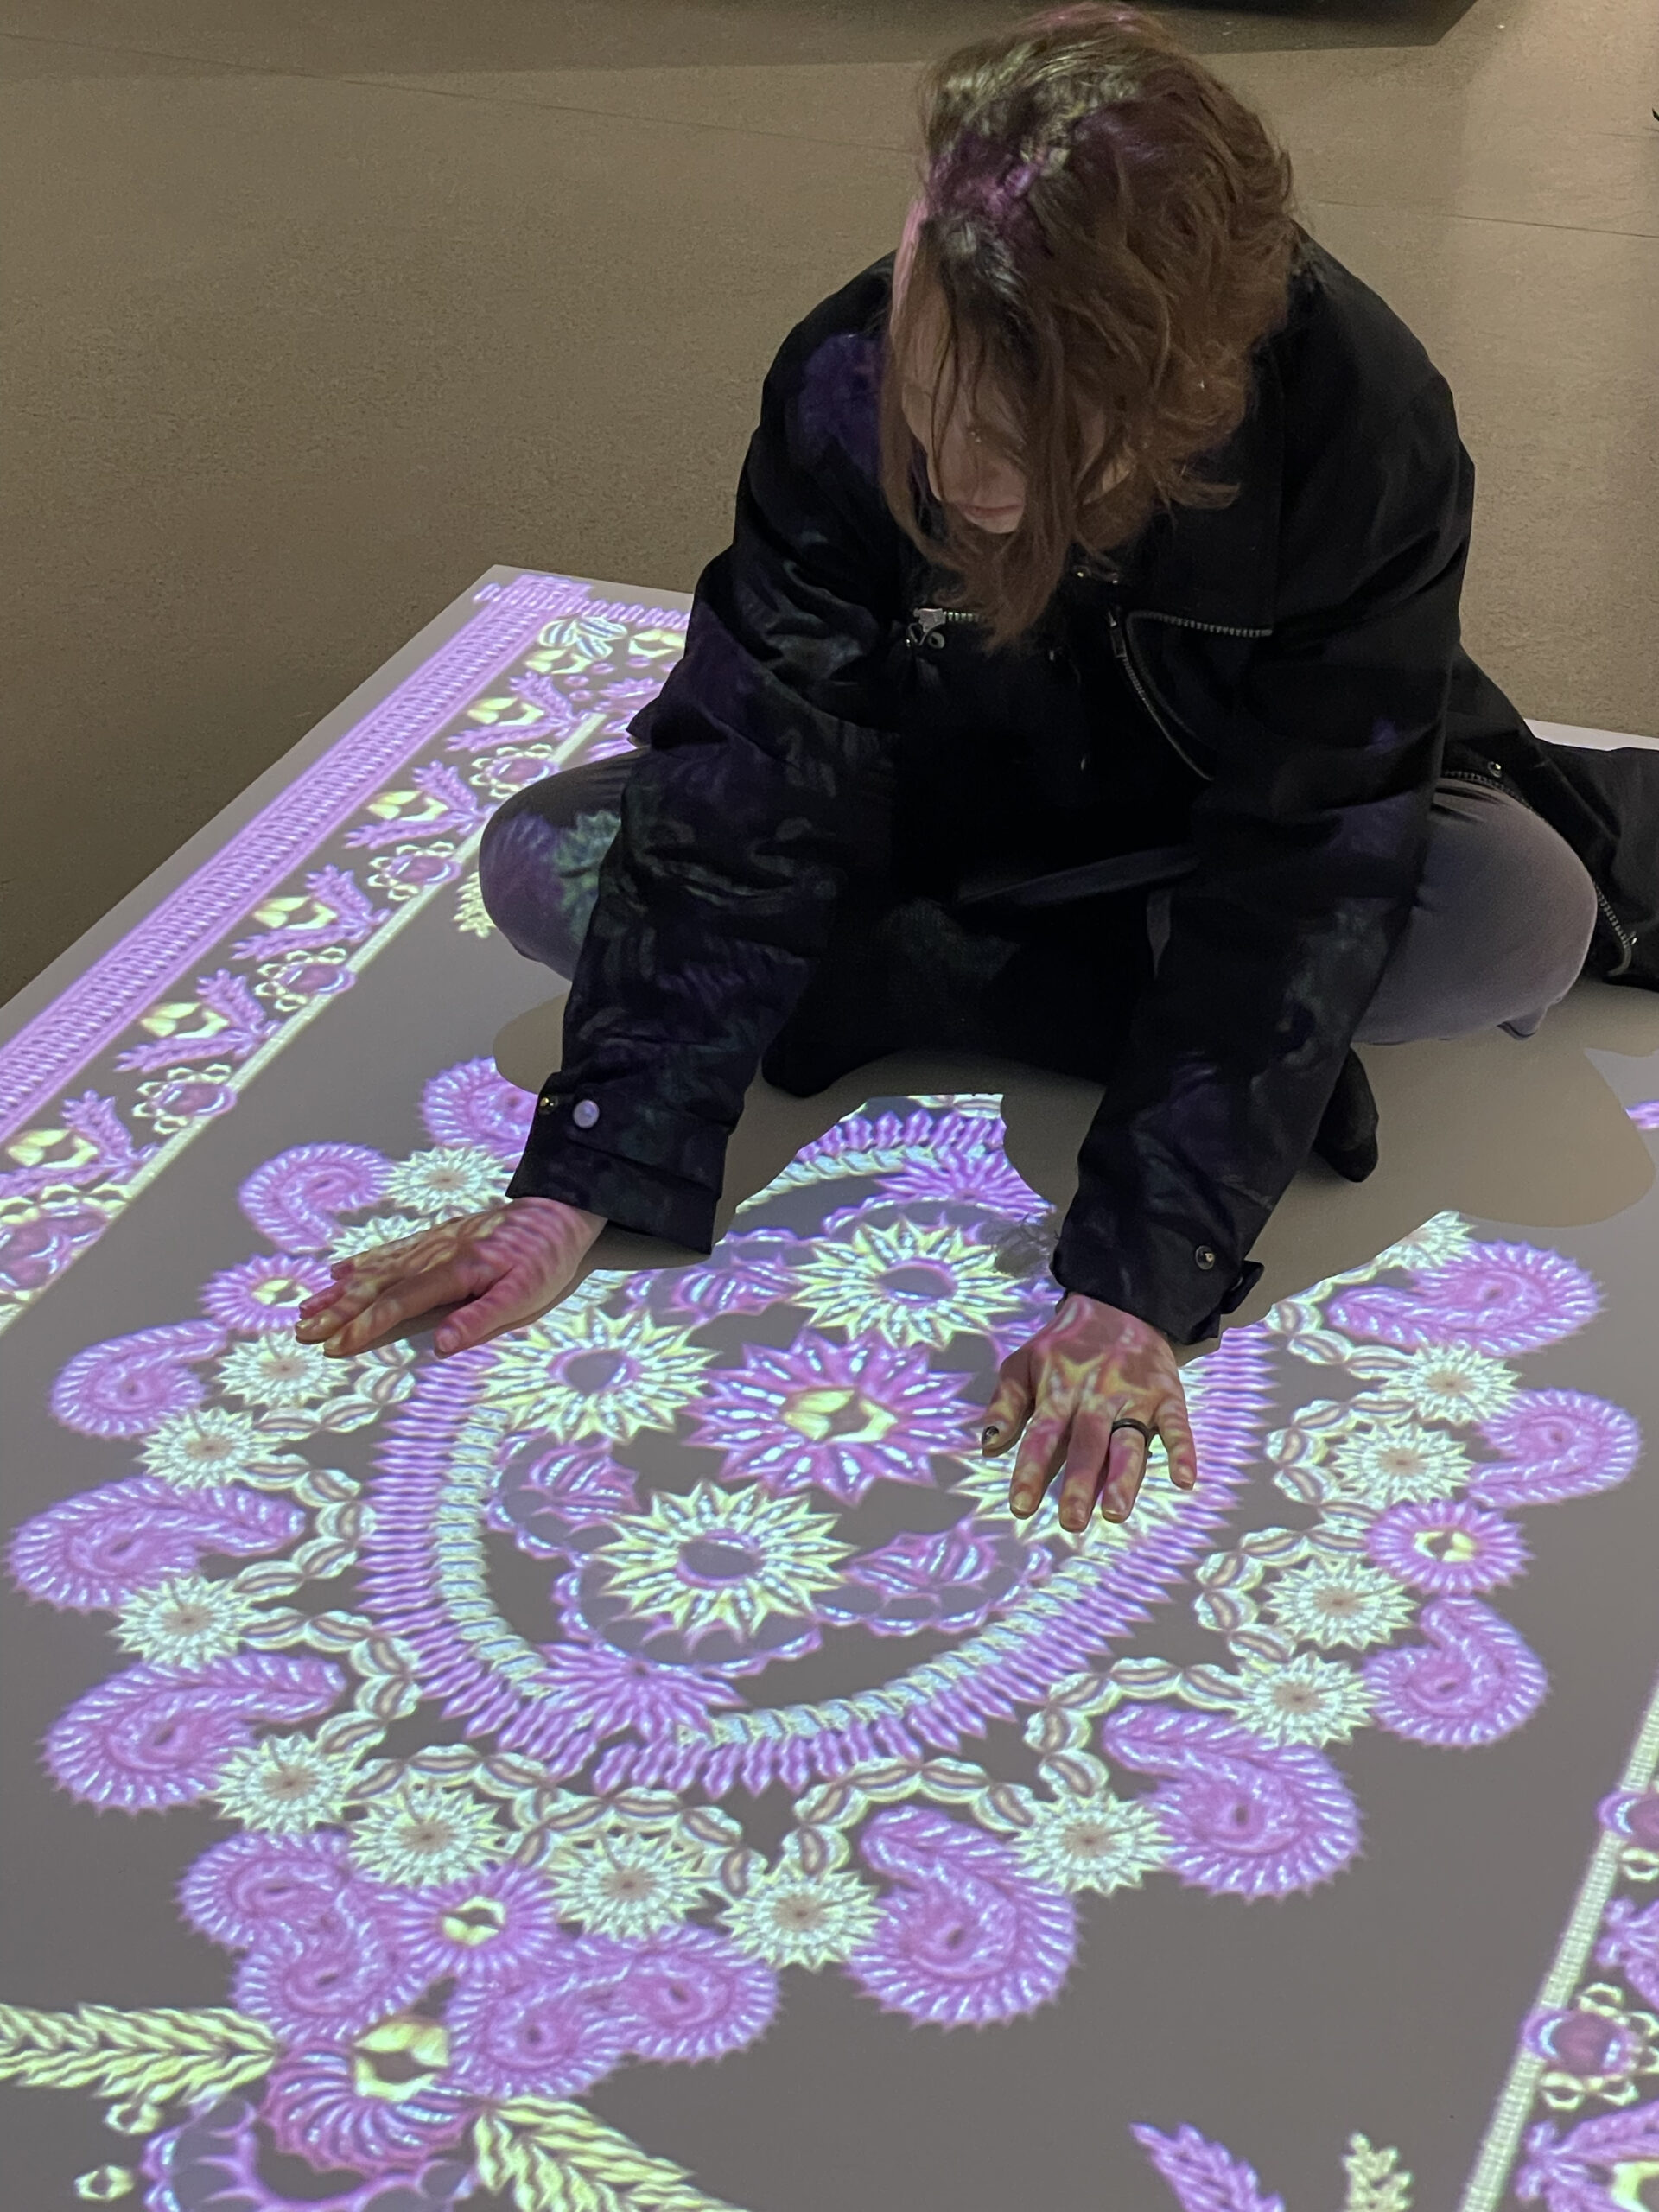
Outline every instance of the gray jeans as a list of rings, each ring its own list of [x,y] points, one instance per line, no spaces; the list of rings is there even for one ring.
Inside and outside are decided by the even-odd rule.
[[[1435,793],[1425,862],[1413,910],[1357,1033],[1359,1042],[1383,1044],[1464,1037],[1498,1025],[1522,1037],[1532,1033],[1581,972],[1598,915],[1594,889],[1584,867],[1559,835],[1516,799],[1478,785],[1447,781]],[[621,794],[635,755],[623,754],[528,785],[504,805],[488,823],[480,854],[480,889],[488,912],[516,950],[568,976],[572,975],[597,892],[600,868],[619,824]],[[1147,900],[1147,927],[1154,967],[1168,939],[1170,893],[1160,892]],[[934,940],[950,963],[950,918],[940,909]],[[933,1038],[872,1039],[880,1048]]]

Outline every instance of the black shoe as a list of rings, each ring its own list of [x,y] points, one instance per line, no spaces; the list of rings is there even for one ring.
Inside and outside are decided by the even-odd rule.
[[[1375,1171],[1379,1160],[1377,1108],[1364,1067],[1356,1052],[1349,1050],[1314,1140],[1313,1151],[1344,1178],[1357,1184],[1364,1180]]]

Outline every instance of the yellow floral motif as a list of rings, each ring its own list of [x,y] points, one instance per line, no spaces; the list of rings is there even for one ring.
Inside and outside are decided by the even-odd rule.
[[[971,1242],[957,1228],[897,1218],[887,1224],[860,1223],[842,1239],[824,1241],[799,1268],[797,1299],[821,1327],[843,1330],[853,1342],[874,1335],[902,1349],[919,1344],[943,1349],[958,1332],[977,1331],[1019,1310],[1027,1294],[1021,1285],[1001,1271],[993,1248]]]
[[[729,1495],[704,1482],[687,1496],[659,1491],[645,1512],[618,1519],[616,1532],[594,1555],[608,1571],[608,1589],[639,1616],[661,1619],[695,1637],[720,1626],[747,1638],[771,1615],[810,1615],[817,1597],[833,1585],[851,1548],[834,1535],[835,1522],[797,1497],[771,1497],[755,1490]]]
[[[645,1939],[680,1923],[702,1902],[704,1886],[690,1853],[669,1839],[633,1835],[570,1844],[554,1854],[544,1869],[562,1918],[576,1922],[589,1931],[621,1939]]]
[[[854,1872],[833,1869],[814,1877],[798,1866],[786,1864],[753,1880],[741,1897],[733,1900],[721,1916],[737,1944],[773,1967],[798,1966],[815,1971],[846,1960],[870,1937],[880,1918],[880,1903],[869,1885]]]
[[[594,1436],[625,1442],[643,1427],[670,1427],[680,1409],[697,1397],[715,1352],[691,1343],[687,1331],[655,1321],[639,1308],[609,1315],[594,1306],[568,1303],[499,1345],[485,1391],[491,1402],[505,1409],[518,1428],[545,1433],[568,1443]]]

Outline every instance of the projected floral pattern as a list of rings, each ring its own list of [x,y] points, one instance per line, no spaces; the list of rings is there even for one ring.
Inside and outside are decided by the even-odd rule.
[[[317,1018],[339,1006],[381,952],[442,893],[459,894],[461,926],[488,933],[470,862],[491,810],[528,780],[626,747],[627,725],[683,649],[683,613],[603,601],[574,579],[529,575],[481,588],[467,623],[6,1046],[0,1069],[0,1331],[56,1280],[207,1126],[236,1109],[251,1083]],[[439,1137],[435,1149],[399,1165],[382,1193],[386,1217],[356,1224],[359,1243],[397,1235],[441,1195],[452,1211],[488,1201],[499,1179]],[[276,1326],[308,1286],[308,1272],[283,1281],[262,1258],[246,1281],[228,1279],[204,1310],[233,1327],[251,1305]]]
[[[501,1176],[532,1102],[476,1061],[436,1076],[423,1099],[431,1148],[404,1160],[326,1141],[294,1147],[247,1178],[241,1207],[270,1249],[230,1255],[203,1286],[200,1312],[79,1352],[52,1385],[56,1418],[137,1465],[25,1524],[10,1563],[31,1596],[110,1617],[117,1668],[53,1726],[44,1755],[57,1784],[90,1805],[131,1813],[206,1802],[241,1830],[195,1860],[180,1891],[185,1920],[226,1953],[226,2005],[206,2013],[9,2015],[12,2073],[116,2096],[139,2164],[83,2177],[87,2195],[138,2189],[156,2212],[225,2201],[270,2212],[288,2201],[262,2168],[262,2143],[353,2184],[322,2200],[343,2210],[459,2201],[480,2184],[543,2212],[586,2202],[697,2207],[710,2200],[597,2120],[577,2101],[619,2065],[697,2063],[753,2044],[788,2002],[783,1970],[843,1973],[876,2005],[936,2031],[1011,2021],[1057,1998],[1074,1961],[1080,1899],[1162,1878],[1238,1899],[1284,1897],[1338,1877],[1361,1840],[1340,1746],[1367,1726],[1427,1745],[1475,1749],[1522,1726],[1547,1691],[1544,1667],[1493,1603],[1529,1558],[1516,1514],[1623,1480],[1640,1440],[1618,1407],[1529,1382],[1522,1362],[1594,1318],[1595,1285],[1559,1255],[1478,1239],[1453,1217],[1228,1338],[1188,1376],[1205,1479],[1190,1499],[1154,1478],[1130,1523],[1067,1535],[1051,1510],[1017,1528],[971,1443],[997,1361],[1049,1308],[1036,1198],[1007,1166],[994,1100],[973,1095],[899,1101],[837,1124],[750,1204],[712,1259],[647,1274],[597,1274],[532,1328],[442,1363],[400,1345],[340,1364],[295,1347],[283,1324],[329,1257],[385,1218],[434,1219]],[[1652,1908],[1627,1903],[1607,1920],[1602,1983],[1527,2031],[1562,2112],[1643,2079],[1658,1980]],[[1250,2171],[1189,2128],[1140,2139],[1183,2206],[1268,2205]],[[1147,1649],[1154,1607],[1192,1604],[1214,1656],[1182,1667]],[[1659,1861],[1643,1795],[1626,1791],[1606,1815],[1635,1882]],[[1036,1786],[1001,1780],[981,1760],[987,1726],[1014,1720],[1037,1756]],[[1407,2203],[1395,2156],[1354,2141],[1350,2202]],[[781,1845],[751,1840],[747,1808],[777,1784],[794,1805]],[[845,1689],[799,1698],[791,1662],[830,1655]],[[1527,2172],[1592,2157],[1578,2136],[1538,2136]],[[1295,1525],[1262,1525],[1267,1473]]]
[[[1523,1365],[1595,1317],[1596,1287],[1563,1255],[1479,1238],[1452,1217],[1228,1340],[1191,1376],[1206,1480],[1185,1501],[1154,1478],[1131,1524],[1078,1536],[1006,1515],[1006,1471],[963,1456],[995,1365],[1050,1309],[1044,1211],[1005,1159],[989,1100],[930,1098],[845,1122],[794,1161],[705,1263],[594,1281],[536,1329],[441,1368],[401,1347],[338,1368],[292,1344],[293,1312],[337,1257],[496,1194],[531,1103],[473,1060],[434,1077],[422,1102],[429,1143],[404,1160],[326,1140],[294,1144],[245,1181],[241,1208],[262,1244],[222,1252],[197,1307],[70,1359],[51,1385],[57,1419],[108,1455],[108,1478],[18,1530],[10,1565],[30,1596],[108,1621],[111,1675],[60,1715],[44,1747],[52,1778],[87,1808],[136,1814],[202,1804],[236,1830],[187,1871],[180,1911],[226,1958],[225,2003],[193,2012],[0,2010],[0,2075],[98,2096],[132,2150],[77,2183],[86,2201],[139,2198],[151,2212],[280,2212],[273,2152],[311,2169],[302,2201],[336,2212],[411,2212],[487,2192],[528,2212],[707,2212],[713,2200],[580,2101],[619,2066],[691,2063],[748,2047],[788,2008],[787,1970],[846,1974],[870,2002],[930,2031],[1011,2021],[1061,1992],[1089,1900],[1158,1880],[1241,1899],[1283,1897],[1339,1876],[1360,1841],[1341,1750],[1368,1726],[1436,1749],[1477,1749],[1524,1725],[1547,1690],[1544,1668],[1500,1610],[1531,1556],[1522,1515],[1624,1482],[1640,1445],[1631,1417]],[[413,921],[488,936],[470,860],[487,811],[527,780],[613,749],[683,645],[683,613],[604,601],[575,580],[525,575],[482,588],[463,625],[0,1052],[0,1328],[38,1296],[313,1023],[334,1020],[381,950]],[[1659,2171],[1659,1703],[1605,1803],[1590,1870],[1462,2207],[1599,2212],[1643,2202]],[[1134,2132],[1185,2212],[1283,2212],[1249,2164],[1190,2125]],[[1406,2212],[1413,2188],[1397,2152],[1353,2137],[1344,2159],[1346,2212]],[[1213,1643],[1198,1665],[1159,1657],[1158,1606],[1191,1606]],[[982,1760],[990,1723],[1023,1728],[1036,1783],[1001,1780]],[[792,1825],[763,1848],[750,1815],[760,1790],[786,1792]],[[794,1664],[814,1653],[849,1686],[835,1697],[791,1691]]]

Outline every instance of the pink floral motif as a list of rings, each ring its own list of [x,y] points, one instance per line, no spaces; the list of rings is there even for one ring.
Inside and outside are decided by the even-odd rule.
[[[1128,1767],[1170,1777],[1151,1796],[1171,1846],[1168,1865],[1185,1883],[1217,1893],[1253,1897],[1306,1891],[1330,1878],[1354,1859],[1360,1847],[1359,1817],[1345,1783],[1328,1758],[1306,1745],[1266,1745],[1229,1719],[1167,1706],[1148,1705],[1109,1715],[1101,1732],[1109,1754]]]
[[[1577,1331],[1595,1316],[1600,1295],[1587,1273],[1559,1254],[1517,1243],[1480,1244],[1419,1278],[1412,1293],[1370,1285],[1347,1291],[1332,1300],[1327,1310],[1331,1325],[1351,1336],[1376,1339],[1408,1350],[1459,1344],[1494,1357],[1526,1352]]]
[[[320,2043],[289,2053],[270,2078],[259,2113],[279,2151],[303,2159],[318,2171],[392,2172],[401,2176],[404,2202],[423,2206],[433,2199],[406,2171],[459,2140],[477,2108],[476,2100],[454,2088],[426,2080],[393,2099],[383,2094],[365,2094],[358,2086],[359,2063],[350,2050]],[[388,2200],[376,2195],[368,2210]]]
[[[445,836],[470,832],[485,810],[479,797],[454,769],[442,763],[431,763],[416,768],[410,780],[433,804],[432,810],[411,817],[397,816],[358,825],[345,836],[346,847],[375,850],[405,838]]]
[[[301,912],[315,918],[296,920],[238,941],[231,948],[237,959],[253,962],[303,950],[361,944],[390,918],[386,910],[376,907],[362,893],[351,873],[330,865],[307,875],[304,880],[308,899]]]
[[[1604,1919],[1602,1939],[1595,1954],[1598,1964],[1619,1970],[1631,1986],[1648,2004],[1659,2005],[1659,1902],[1639,1910],[1632,1899],[1620,1897],[1611,1902]]]
[[[180,1903],[188,1920],[211,1940],[232,1948],[247,1948],[283,1936],[297,1936],[323,1922],[363,1888],[347,1857],[346,1837],[337,1830],[291,1835],[241,1834],[214,1846],[196,1860],[180,1885]]]
[[[448,2106],[436,2093],[423,2092],[389,2107],[385,2100],[357,2099],[348,2086],[331,2098],[351,2062],[340,2053],[332,2071],[325,2071],[321,2054],[297,2054],[283,2070],[285,2081],[293,2074],[296,2112],[315,2119],[320,2139],[332,2130],[340,2130],[343,2144],[359,2123],[368,2141],[384,2133],[391,2139],[386,2162],[394,2167],[390,2190],[384,2166],[321,2197],[308,2193],[302,2204],[264,2178],[264,2147],[251,2103],[232,2097],[151,2139],[142,2167],[152,2187],[144,2202],[158,2212],[177,2207],[235,2208],[235,2212],[408,2212],[411,2202],[425,2212],[441,2212],[474,2193],[473,2160],[462,2150],[420,2161],[407,2158],[397,2138],[402,2122],[395,2116],[379,2123],[359,2108],[372,2101],[416,2125],[429,2107],[441,2126]],[[272,2133],[302,2122],[275,2120]],[[463,2116],[475,2108],[468,2099]]]
[[[868,1866],[894,1884],[872,1938],[848,1962],[847,1972],[883,2009],[942,2026],[979,2025],[1028,2014],[1058,1994],[1077,1945],[1076,1911],[1071,1898],[1038,1886],[1007,1846],[928,1808],[908,1806],[878,1814],[863,1830],[859,1847]]]
[[[1374,1654],[1364,1669],[1379,1724],[1398,1735],[1421,1743],[1466,1747],[1498,1741],[1528,1721],[1547,1695],[1548,1678],[1522,1637],[1497,1614],[1472,1599],[1447,1599],[1425,1607],[1419,1619],[1424,1642]]]
[[[204,1555],[250,1557],[278,1551],[303,1530],[306,1516],[289,1503],[235,1486],[183,1492],[159,1478],[141,1476],[75,1495],[37,1515],[18,1529],[10,1546],[10,1564],[15,1580],[32,1596],[64,1610],[115,1609],[134,1591],[194,1570]]]
[[[390,1908],[390,1923],[396,1946],[418,1964],[427,1986],[450,1980],[465,1984],[493,1984],[519,1977],[554,1961],[563,1942],[550,1891],[543,1878],[521,1866],[506,1864],[435,1888],[400,1892]]]
[[[326,1661],[244,1653],[216,1660],[189,1675],[148,1663],[125,1670],[86,1693],[55,1723],[46,1738],[46,1763],[57,1783],[82,1801],[130,1812],[156,1809],[195,1800],[211,1788],[231,1752],[251,1743],[258,1723],[294,1723],[326,1713],[341,1692],[341,1671]]]
[[[134,1117],[151,1121],[162,1135],[168,1135],[194,1122],[205,1121],[232,1111],[238,1096],[229,1079],[230,1064],[219,1062],[197,1071],[187,1066],[169,1067],[165,1073],[137,1085]]]
[[[1185,2212],[1286,2212],[1282,2197],[1267,2197],[1254,2170],[1185,2124],[1170,2136],[1147,2126],[1135,2126],[1131,2131]]]
[[[723,1450],[722,1480],[758,1481],[773,1495],[792,1494],[815,1486],[842,1504],[855,1503],[878,1479],[931,1485],[934,1478],[929,1455],[962,1452],[971,1433],[972,1410],[958,1393],[958,1376],[931,1373],[925,1349],[903,1351],[874,1341],[842,1345],[808,1331],[785,1350],[751,1344],[740,1368],[715,1372],[696,1411],[694,1441]]]
[[[156,1149],[152,1145],[137,1146],[121,1121],[112,1101],[90,1090],[62,1103],[57,1114],[68,1143],[56,1147],[35,1165],[0,1171],[0,1200],[34,1199],[48,1192],[125,1184]]]
[[[1519,1529],[1503,1516],[1459,1498],[1404,1502],[1387,1510],[1371,1526],[1366,1544],[1371,1560],[1408,1586],[1441,1597],[1471,1596],[1511,1581],[1523,1572],[1531,1557]]]
[[[810,1249],[786,1230],[762,1230],[728,1233],[708,1262],[663,1276],[650,1274],[640,1277],[642,1290],[666,1310],[711,1319],[722,1315],[757,1313],[791,1298],[798,1286],[793,1266]]]
[[[937,1128],[931,1140],[901,1166],[880,1177],[880,1187],[884,1198],[903,1202],[927,1201],[978,1205],[1019,1220],[1035,1220],[1047,1211],[1046,1202],[1026,1183],[1004,1156],[1001,1123],[987,1119],[953,1121]]]
[[[213,1275],[201,1291],[203,1312],[226,1329],[251,1334],[292,1327],[302,1300],[327,1286],[331,1277],[326,1266],[315,1258],[281,1254],[258,1256]]]
[[[234,1995],[238,2009],[273,2027],[286,2040],[302,2044],[341,2042],[416,2000],[428,1985],[422,1963],[391,1942],[384,1916],[353,1899],[326,1908],[310,1917],[301,1930],[274,1929],[245,1956],[235,1979]]]
[[[226,1332],[210,1322],[193,1321],[151,1328],[99,1343],[75,1355],[60,1371],[50,1395],[51,1411],[60,1423],[82,1433],[110,1437],[130,1437],[146,1433],[165,1417],[196,1405],[205,1395],[205,1384],[191,1371],[192,1364],[213,1357],[226,1348]]]
[[[39,1290],[67,1268],[80,1251],[97,1241],[107,1225],[106,1217],[92,1205],[54,1205],[33,1219],[26,1218],[0,1237],[0,1290],[25,1296]]]
[[[626,2052],[624,2020],[580,1986],[533,1970],[500,1982],[464,1986],[451,2000],[447,2013],[453,2079],[480,2095],[500,2098],[527,2096],[561,2098],[576,2096],[613,2069]]]
[[[448,846],[441,844],[435,846],[400,845],[391,853],[384,853],[369,874],[369,881],[374,888],[385,891],[394,901],[405,900],[458,877],[461,865]]]
[[[904,1534],[849,1563],[843,1581],[821,1599],[819,1611],[830,1622],[859,1622],[875,1636],[913,1635],[925,1627],[941,1627],[958,1633],[981,1625],[1017,1591],[1045,1578],[1052,1562],[1047,1551],[967,1516],[954,1527],[931,1535]]]
[[[536,1110],[536,1096],[505,1081],[489,1059],[479,1058],[452,1066],[427,1083],[422,1098],[423,1118],[434,1142],[441,1146],[479,1145],[506,1164],[517,1164]]]
[[[146,1072],[194,1060],[241,1062],[271,1033],[276,1026],[262,1010],[245,981],[230,969],[221,969],[196,980],[194,989],[199,1005],[215,1019],[195,1031],[181,1028],[118,1055],[114,1065],[120,1070]]]
[[[588,1549],[614,1515],[636,1511],[639,1476],[613,1461],[602,1446],[563,1446],[552,1452],[527,1452],[515,1443],[505,1455],[492,1518],[495,1525],[510,1529],[523,1548],[535,1556],[552,1557]],[[586,1541],[575,1541],[588,1531]]]
[[[1626,2020],[1602,2011],[1579,2006],[1534,2014],[1524,2025],[1522,2046],[1547,2061],[1551,2068],[1581,2082],[1597,2082],[1608,2088],[1626,2083],[1644,2056],[1646,2040]]]
[[[1659,1787],[1638,1793],[1618,1792],[1603,1801],[1598,1808],[1598,1818],[1605,1827],[1625,1839],[1636,1850],[1659,1860]]]
[[[1466,1492],[1479,1503],[1500,1507],[1555,1502],[1616,1486],[1630,1475],[1641,1452],[1641,1431],[1636,1420],[1625,1409],[1576,1391],[1557,1390],[1517,1393],[1503,1412],[1482,1426],[1481,1433],[1503,1456],[1503,1463],[1479,1467]]]
[[[1600,2114],[1563,2133],[1554,2123],[1544,2122],[1529,2130],[1526,2158],[1513,2183],[1516,2198],[1522,2203],[1542,2202],[1548,2212],[1618,2212],[1619,2199],[1613,2194],[1620,2168],[1628,2168],[1637,2181],[1659,2160],[1659,2101]]]
[[[370,1206],[383,1194],[392,1165],[383,1154],[364,1147],[342,1144],[310,1144],[290,1148],[257,1169],[239,1188],[239,1203],[249,1221],[275,1244],[293,1252],[314,1253],[326,1250],[340,1230],[339,1215]]]
[[[620,1974],[604,1987],[601,2001],[620,2024],[627,2051],[646,2060],[690,2063],[718,2057],[754,2042],[772,2022],[779,1994],[776,1973],[715,1931],[686,1924],[643,1946],[603,1945],[599,1951],[615,1951]]]

